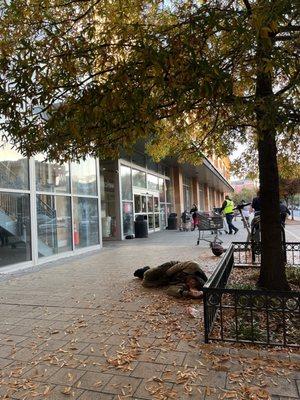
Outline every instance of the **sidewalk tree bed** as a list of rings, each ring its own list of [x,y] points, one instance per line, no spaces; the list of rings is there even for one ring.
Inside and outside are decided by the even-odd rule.
[[[289,161],[297,163],[299,155],[299,78],[300,74],[298,44],[300,28],[297,0],[256,0],[228,1],[218,0],[196,1],[125,0],[121,2],[85,1],[29,1],[15,0],[2,2],[0,8],[1,77],[0,106],[0,127],[4,134],[23,154],[30,155],[43,152],[51,159],[62,161],[93,155],[102,158],[117,158],[121,149],[130,152],[137,140],[145,140],[147,152],[157,161],[168,156],[177,157],[180,162],[200,163],[204,155],[228,156],[237,143],[251,144],[257,154],[261,196],[261,230],[262,254],[259,285],[274,290],[285,290],[289,288],[282,259],[279,208],[279,185],[277,157],[289,155]]]
[[[300,347],[300,323],[299,319],[300,307],[300,243],[286,243],[287,262],[286,267],[286,273],[291,290],[287,291],[273,291],[255,287],[259,273],[259,263],[252,264],[252,255],[241,257],[241,247],[244,246],[244,254],[251,253],[251,249],[247,247],[247,243],[233,243],[227,251],[213,274],[204,287],[204,309],[205,341],[222,341],[248,343],[275,346]]]

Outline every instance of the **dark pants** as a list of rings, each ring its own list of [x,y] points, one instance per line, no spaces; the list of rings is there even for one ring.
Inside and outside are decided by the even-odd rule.
[[[226,214],[226,219],[229,230],[229,234],[232,234],[232,231],[236,231],[238,230],[232,223],[233,217],[234,219],[234,214]]]
[[[286,217],[287,219],[287,214],[285,213],[281,213],[280,215],[281,219],[281,223],[283,227],[285,227]]]
[[[195,216],[193,215],[192,219],[193,217],[193,226],[194,224],[193,229],[197,229],[196,228],[198,225],[198,217],[196,214]]]

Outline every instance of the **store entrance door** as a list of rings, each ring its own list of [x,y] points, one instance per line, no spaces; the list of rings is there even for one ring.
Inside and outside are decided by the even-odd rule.
[[[158,194],[154,194],[135,192],[134,195],[134,214],[135,220],[138,215],[143,215],[147,217],[148,228],[149,232],[152,232],[160,230],[159,206],[159,199]]]

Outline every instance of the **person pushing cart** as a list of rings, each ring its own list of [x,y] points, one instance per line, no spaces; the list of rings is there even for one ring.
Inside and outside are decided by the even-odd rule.
[[[232,222],[234,215],[234,202],[230,199],[229,195],[226,195],[220,211],[224,213],[228,227],[228,234],[232,234],[234,232],[235,235],[238,231],[238,228],[235,227]]]

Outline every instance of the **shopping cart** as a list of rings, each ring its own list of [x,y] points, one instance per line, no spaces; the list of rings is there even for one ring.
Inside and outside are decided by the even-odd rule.
[[[201,239],[202,240],[206,241],[212,244],[219,243],[219,244],[223,243],[221,239],[219,239],[218,234],[222,234],[221,230],[223,229],[223,216],[216,212],[208,213],[202,213],[204,212],[198,214],[198,233],[199,233],[197,241],[197,245],[199,245]],[[210,240],[204,237],[205,232],[209,232],[214,235],[214,239]]]

